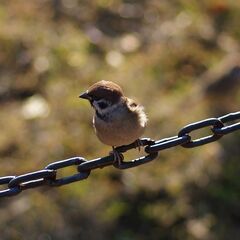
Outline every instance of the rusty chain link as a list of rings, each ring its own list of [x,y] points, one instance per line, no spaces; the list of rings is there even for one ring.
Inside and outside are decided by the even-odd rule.
[[[119,169],[125,169],[135,167],[149,162],[157,158],[159,152],[165,149],[172,148],[179,145],[186,148],[193,148],[213,142],[219,139],[224,135],[231,133],[240,129],[240,122],[230,124],[234,121],[240,120],[240,112],[235,112],[216,118],[210,118],[184,126],[179,132],[177,136],[161,139],[156,141],[146,138],[139,139],[140,144],[144,149],[147,155],[130,161],[124,161],[120,164],[114,160],[114,156],[110,155],[92,160],[88,161],[81,157],[76,157],[54,162],[48,165],[42,170],[37,171],[17,176],[8,176],[0,177],[0,185],[7,185],[7,189],[0,191],[0,197],[4,197],[17,195],[24,190],[41,186],[60,186],[87,179],[92,170],[109,166],[113,166]],[[57,178],[58,169],[69,167],[70,166],[76,166],[77,173],[73,175],[60,178]],[[192,131],[193,132],[208,127],[209,127],[213,134],[193,140],[191,136]],[[123,153],[131,149],[136,148],[136,142],[128,145],[117,147],[116,149],[119,153]]]

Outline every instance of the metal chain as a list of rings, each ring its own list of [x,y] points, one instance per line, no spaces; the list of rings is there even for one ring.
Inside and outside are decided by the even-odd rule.
[[[143,147],[147,155],[130,161],[122,161],[120,164],[114,160],[114,156],[110,155],[92,160],[86,161],[86,159],[80,157],[76,157],[54,162],[48,165],[42,170],[37,171],[17,176],[8,176],[0,177],[0,185],[7,185],[7,189],[0,191],[0,197],[4,197],[17,195],[24,190],[41,186],[46,185],[51,187],[60,186],[86,179],[90,174],[92,170],[109,166],[113,166],[119,169],[125,169],[135,167],[149,162],[157,158],[159,152],[165,149],[172,148],[179,145],[186,148],[193,148],[213,142],[225,135],[231,133],[240,129],[240,122],[230,124],[234,121],[240,120],[240,112],[235,112],[216,118],[210,118],[184,126],[179,132],[177,136],[162,139],[155,141],[147,138],[143,138],[131,144],[115,148],[121,154],[140,145]],[[58,169],[67,168],[65,167],[76,166],[77,173],[73,175],[60,178],[57,178]],[[191,134],[194,131],[209,127],[213,134],[211,135],[192,140]]]

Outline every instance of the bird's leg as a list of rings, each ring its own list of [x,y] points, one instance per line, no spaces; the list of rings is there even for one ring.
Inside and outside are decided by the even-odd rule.
[[[119,165],[121,165],[123,160],[123,155],[117,151],[114,147],[113,145],[112,148],[113,150],[108,154],[113,155],[114,159],[114,163],[117,162],[118,162]]]
[[[137,148],[140,153],[141,147],[142,145],[143,147],[143,145],[140,139],[138,139],[133,143],[135,144],[135,148]]]

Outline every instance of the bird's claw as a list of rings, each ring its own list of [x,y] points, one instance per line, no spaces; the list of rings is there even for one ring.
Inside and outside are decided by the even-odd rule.
[[[140,153],[141,147],[142,145],[143,147],[143,145],[140,139],[138,139],[133,143],[135,144],[135,148],[137,148]]]
[[[118,163],[118,165],[121,165],[123,161],[124,157],[123,158],[123,154],[119,153],[117,150],[113,148],[113,150],[108,154],[113,155],[114,161],[114,163]]]
[[[119,152],[116,148],[112,147],[113,150],[109,153],[109,155],[113,155],[114,160],[113,163],[119,165],[117,166],[121,166],[124,162],[123,163],[124,158],[122,153]],[[139,150],[140,153],[140,151],[142,146],[144,146],[144,145],[140,139],[137,139],[133,144],[135,145],[133,146]]]

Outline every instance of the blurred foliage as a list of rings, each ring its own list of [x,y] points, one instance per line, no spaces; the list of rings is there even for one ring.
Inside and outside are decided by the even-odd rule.
[[[112,80],[121,85],[128,96],[133,96],[145,106],[149,119],[149,124],[145,136],[157,139],[175,135],[181,127],[191,122],[239,110],[240,96],[240,61],[239,52],[240,30],[240,2],[231,0],[189,1],[147,0],[37,0],[33,1],[19,0],[1,0],[0,5],[0,115],[1,133],[0,138],[1,176],[10,175],[17,175],[41,169],[51,162],[75,156],[81,156],[90,159],[106,155],[110,149],[99,142],[93,132],[91,121],[93,112],[88,104],[78,99],[78,95],[91,84],[102,79]],[[28,191],[10,199],[0,199],[0,215],[1,239],[49,240],[54,239],[99,239],[125,240],[132,239],[161,239],[212,240],[239,239],[240,231],[240,189],[239,178],[240,166],[239,155],[240,134],[236,132],[215,143],[194,149],[177,148],[162,152],[157,160],[147,165],[124,171],[119,171],[111,167],[93,172],[87,180],[57,189],[41,188]],[[73,173],[74,169],[68,168],[61,173],[65,175]],[[137,157],[139,153],[134,150],[128,157]]]

